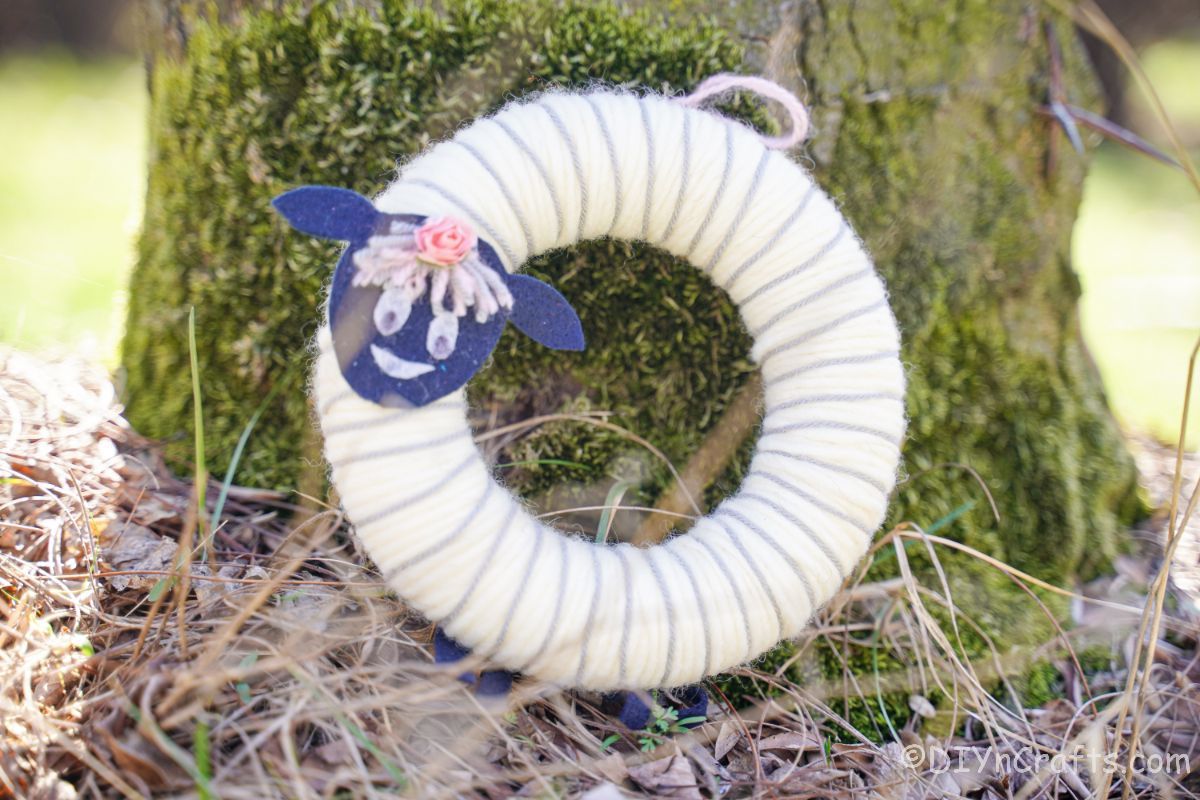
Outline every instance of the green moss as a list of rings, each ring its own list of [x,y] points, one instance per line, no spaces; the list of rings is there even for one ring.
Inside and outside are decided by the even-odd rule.
[[[383,187],[398,156],[402,158],[514,94],[604,81],[663,89],[687,89],[708,73],[737,67],[742,55],[734,41],[711,25],[665,26],[649,13],[629,13],[605,4],[450,2],[440,15],[404,2],[383,2],[376,11],[333,12],[333,4],[244,17],[236,28],[196,24],[183,60],[161,58],[152,72],[153,142],[147,210],[131,297],[123,360],[130,417],[143,432],[166,439],[171,463],[187,471],[189,397],[183,322],[190,304],[197,309],[208,441],[218,470],[223,468],[246,418],[272,383],[301,358],[316,323],[321,292],[337,248],[289,233],[267,204],[272,195],[299,183],[340,183],[371,195]],[[696,270],[656,250],[619,242],[594,242],[538,259],[530,271],[553,280],[583,312],[591,347],[585,355],[549,354],[508,331],[496,351],[495,365],[472,388],[475,400],[508,420],[525,413],[602,408],[616,412],[613,421],[636,431],[656,430],[655,443],[674,461],[683,462],[749,374],[748,341],[732,306]],[[566,481],[596,481],[632,450],[627,439],[610,431],[564,424],[513,447],[504,460],[567,459],[588,465],[583,469],[525,467],[508,473],[509,484],[530,495]],[[304,398],[291,392],[263,419],[240,468],[239,482],[293,489],[306,465],[299,445],[309,421]],[[668,476],[661,462],[647,464],[643,501],[651,501]],[[749,119],[763,120],[747,106],[734,109]],[[603,281],[596,280],[595,264],[605,264]]]
[[[1040,13],[1020,0],[947,4],[930,0],[799,4],[787,83],[804,77],[816,127],[811,164],[876,257],[901,324],[909,379],[910,436],[891,518],[928,526],[973,505],[939,532],[1058,584],[1103,569],[1122,546],[1124,526],[1140,511],[1133,472],[1078,331],[1076,282],[1066,254],[1085,164],[1035,112],[1046,96],[1047,47]],[[734,34],[682,3],[648,4],[640,12],[586,1],[448,0],[436,10],[397,0],[253,10],[218,25],[192,18],[185,47],[153,62],[149,188],[123,353],[129,417],[142,432],[165,439],[171,463],[188,472],[190,411],[185,326],[189,306],[196,307],[210,461],[221,472],[247,419],[273,384],[306,364],[306,351],[337,248],[291,233],[268,207],[270,197],[300,183],[332,183],[376,194],[401,160],[514,95],[598,81],[684,91],[709,74],[763,61],[763,53],[742,43],[770,39],[774,4],[743,3]],[[506,332],[491,364],[470,387],[475,404],[499,421],[564,410],[612,410],[612,421],[650,439],[677,465],[684,462],[748,378],[747,337],[730,305],[698,272],[651,248],[617,242],[591,242],[537,259],[530,271],[558,285],[579,311],[591,342],[585,354],[550,353]],[[628,502],[653,503],[669,477],[665,467],[617,433],[578,424],[554,424],[508,448],[501,461],[567,460],[584,466],[523,465],[504,471],[508,485],[555,506],[603,495],[616,476],[638,478]],[[239,483],[291,489],[318,473],[305,397],[286,391],[263,417],[240,467]],[[983,627],[1009,643],[1049,635],[1005,577],[968,556],[942,552],[943,562]],[[1069,27],[1055,22],[1065,55],[1069,99],[1086,106],[1094,95]],[[752,445],[750,441],[705,497],[712,502],[737,485]],[[665,21],[652,10],[679,5],[693,21]],[[987,485],[1001,513],[997,522],[972,471]],[[914,568],[931,576],[924,554],[913,549]],[[762,125],[763,114],[741,105],[733,110]],[[885,562],[872,575],[895,574]]]
[[[1035,111],[1048,92],[1044,22],[1017,3],[968,2],[952,6],[908,0],[866,5],[816,4],[801,15],[800,71],[807,76],[819,134],[817,169],[878,260],[902,326],[909,379],[910,438],[905,447],[906,482],[898,490],[890,519],[928,525],[973,498],[975,508],[947,529],[948,534],[1042,578],[1061,582],[1105,568],[1127,540],[1122,533],[1140,509],[1134,472],[1080,337],[1076,306],[1079,288],[1066,257],[1085,163]],[[1069,27],[1060,22],[1051,25],[1065,52],[1068,93],[1085,106],[1095,92]],[[962,466],[972,467],[996,499],[1001,518],[996,522],[981,489]]]
[[[535,260],[529,273],[552,282],[581,310],[588,338],[588,351],[574,355],[528,347],[528,340],[511,328],[502,336],[493,366],[471,385],[472,400],[501,423],[562,410],[607,410],[616,424],[650,438],[675,464],[683,464],[754,369],[748,356],[749,340],[731,304],[694,268],[650,247],[620,242],[593,242]],[[507,484],[553,508],[600,504],[613,478],[634,478],[639,485],[625,497],[628,505],[652,503],[671,477],[663,461],[650,458],[622,433],[581,424],[551,425],[509,448],[505,460],[561,459],[583,464],[584,468],[530,466],[505,473]],[[634,519],[635,515],[617,515],[618,534]],[[603,280],[596,280],[596,265],[603,265]],[[579,514],[574,520],[585,525],[589,515]]]
[[[1019,701],[1020,705],[1027,709],[1040,707],[1053,699],[1063,697],[1064,686],[1059,668],[1050,661],[1038,661],[1012,682],[1013,688],[1017,695],[1013,702]]]
[[[1111,648],[1098,645],[1092,645],[1076,653],[1082,672],[1088,676],[1093,676],[1099,673],[1113,671],[1119,668],[1120,660],[1120,655]]]
[[[913,714],[908,701],[911,691],[897,691],[884,688],[888,676],[899,674],[910,666],[899,652],[874,638],[863,641],[852,641],[850,637],[839,638],[832,636],[817,643],[815,647],[815,657],[821,677],[828,681],[828,685],[841,688],[827,704],[836,717],[826,721],[840,741],[858,741],[858,734],[864,734],[875,741],[891,740]],[[800,679],[801,675],[792,675],[794,680]],[[937,700],[936,692],[930,701]]]

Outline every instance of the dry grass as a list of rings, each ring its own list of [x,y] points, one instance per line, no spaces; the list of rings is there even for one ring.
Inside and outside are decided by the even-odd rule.
[[[537,796],[610,798],[632,793],[673,797],[1089,797],[1109,781],[1108,796],[1186,796],[1199,785],[1190,767],[1200,767],[1200,673],[1194,600],[1152,580],[1167,525],[1143,532],[1158,543],[1119,565],[1119,576],[1073,594],[1075,624],[1039,648],[966,657],[959,639],[977,627],[944,580],[921,583],[907,567],[910,552],[941,556],[959,544],[904,525],[879,538],[874,551],[899,560],[900,578],[870,583],[855,575],[799,643],[792,675],[800,674],[821,644],[851,661],[874,646],[910,665],[907,670],[798,681],[748,668],[740,671],[773,691],[770,700],[719,699],[710,722],[688,733],[662,736],[651,753],[602,710],[602,698],[522,683],[507,703],[483,705],[429,658],[430,627],[387,592],[333,509],[304,510],[271,493],[233,489],[205,557],[180,552],[179,542],[207,542],[207,525],[196,521],[194,486],[168,475],[147,443],[122,422],[106,375],[82,363],[44,363],[17,352],[0,353],[0,451],[0,797],[200,796],[207,797]],[[907,718],[889,718],[883,746],[842,718],[849,700],[909,695]],[[1024,708],[1008,683],[1037,660],[1057,667],[1063,695],[1039,708]],[[1081,672],[1073,654],[1097,640],[1113,646],[1110,668]],[[1028,588],[1036,581],[975,554]],[[1132,673],[1125,667],[1140,654],[1153,656]],[[210,513],[220,489],[216,482],[206,491]],[[927,697],[952,699],[934,711]],[[1141,759],[1125,770],[1134,743]],[[1027,613],[1042,614],[1032,593]]]

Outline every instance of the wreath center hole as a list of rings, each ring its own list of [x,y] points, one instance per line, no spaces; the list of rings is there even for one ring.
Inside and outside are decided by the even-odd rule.
[[[698,507],[703,514],[738,487],[757,434],[761,396],[758,373],[749,356],[752,340],[730,298],[694,265],[647,244],[605,239],[581,243],[531,259],[522,271],[558,288],[579,313],[587,340],[585,352],[569,353],[537,347],[511,329],[503,334],[491,361],[468,385],[473,428],[482,438],[479,449],[499,480],[533,506],[531,511],[559,529],[586,537],[606,534],[606,540],[647,543],[671,530],[687,530]]]

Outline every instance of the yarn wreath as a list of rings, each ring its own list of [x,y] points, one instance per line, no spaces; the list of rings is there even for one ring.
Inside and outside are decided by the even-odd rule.
[[[305,186],[276,198],[276,208],[300,231],[350,242],[334,273],[326,323],[318,331],[314,389],[332,480],[361,541],[397,592],[460,643],[499,666],[565,686],[604,690],[683,686],[730,668],[799,633],[863,555],[885,514],[905,429],[904,386],[897,328],[884,288],[857,236],[807,172],[778,149],[802,138],[807,120],[796,100],[767,82],[721,76],[688,99],[601,89],[576,93],[557,91],[510,104],[415,157],[374,202],[344,189]],[[598,237],[642,240],[689,261],[731,296],[754,340],[751,356],[762,369],[766,414],[742,487],[685,533],[649,547],[588,542],[537,521],[494,477],[472,440],[463,385],[485,363],[507,321],[543,346],[581,350],[587,325],[556,290],[517,271],[538,253]],[[745,86],[783,102],[793,116],[793,135],[775,140],[698,105],[708,94]]]

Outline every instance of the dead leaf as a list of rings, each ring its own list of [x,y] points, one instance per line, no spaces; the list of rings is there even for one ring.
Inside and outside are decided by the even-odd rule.
[[[874,747],[855,743],[834,743],[831,748],[832,761],[836,765],[844,767],[848,766],[852,768],[864,771],[868,770],[875,765],[877,752]]]
[[[957,793],[962,795],[980,790],[995,780],[998,774],[994,757],[989,759],[989,750],[982,748],[971,748],[955,752],[953,760],[953,768],[951,772],[957,785],[955,789]]]
[[[703,800],[689,761],[681,755],[676,755],[629,768],[630,777],[635,783],[654,795],[682,800]]]
[[[785,764],[771,773],[768,780],[782,796],[797,794],[813,796],[815,790],[837,781],[843,781],[851,774],[847,771],[812,765],[805,767],[797,767],[791,764]]]
[[[238,588],[238,584],[229,581],[238,578],[242,571],[242,566],[235,564],[229,564],[221,567],[215,575],[223,580],[204,580],[212,574],[210,568],[204,564],[193,564],[191,569],[192,577],[192,586],[197,598],[202,606],[207,606],[210,601],[223,596]]]
[[[758,743],[758,751],[778,750],[791,751],[802,751],[814,749],[820,750],[822,746],[821,740],[812,734],[800,732],[789,732],[769,736]]]
[[[150,789],[162,788],[177,783],[184,777],[177,766],[133,729],[127,731],[118,738],[103,727],[98,727],[97,731],[102,735],[115,763],[123,772],[137,776]]]
[[[729,752],[738,742],[741,736],[741,732],[739,728],[729,722],[723,722],[720,727],[714,748],[714,758],[719,761],[725,757]]]
[[[175,541],[158,535],[146,527],[128,520],[115,521],[104,529],[100,541],[102,558],[113,570],[118,571],[161,573],[172,569],[178,547]],[[112,575],[106,580],[113,590],[119,592],[129,589],[148,590],[163,578],[161,574],[129,575]]]
[[[1055,698],[1046,703],[1042,708],[1034,711],[1038,717],[1039,727],[1049,729],[1054,729],[1065,725],[1069,725],[1075,720],[1077,708],[1074,703],[1062,698]]]
[[[618,753],[613,753],[605,757],[596,761],[593,768],[603,777],[614,783],[620,784],[628,777],[629,773],[625,763],[624,757]]]
[[[330,766],[353,765],[355,761],[352,755],[353,747],[347,739],[340,738],[313,749],[310,754],[316,757],[325,764]]]
[[[243,577],[246,580],[264,580],[268,579],[272,576],[267,570],[260,566],[256,565],[252,565],[246,568]]]
[[[128,512],[132,521],[142,525],[152,525],[158,523],[178,523],[182,518],[182,513],[188,501],[184,498],[128,484],[123,484],[118,488],[119,502]]]

